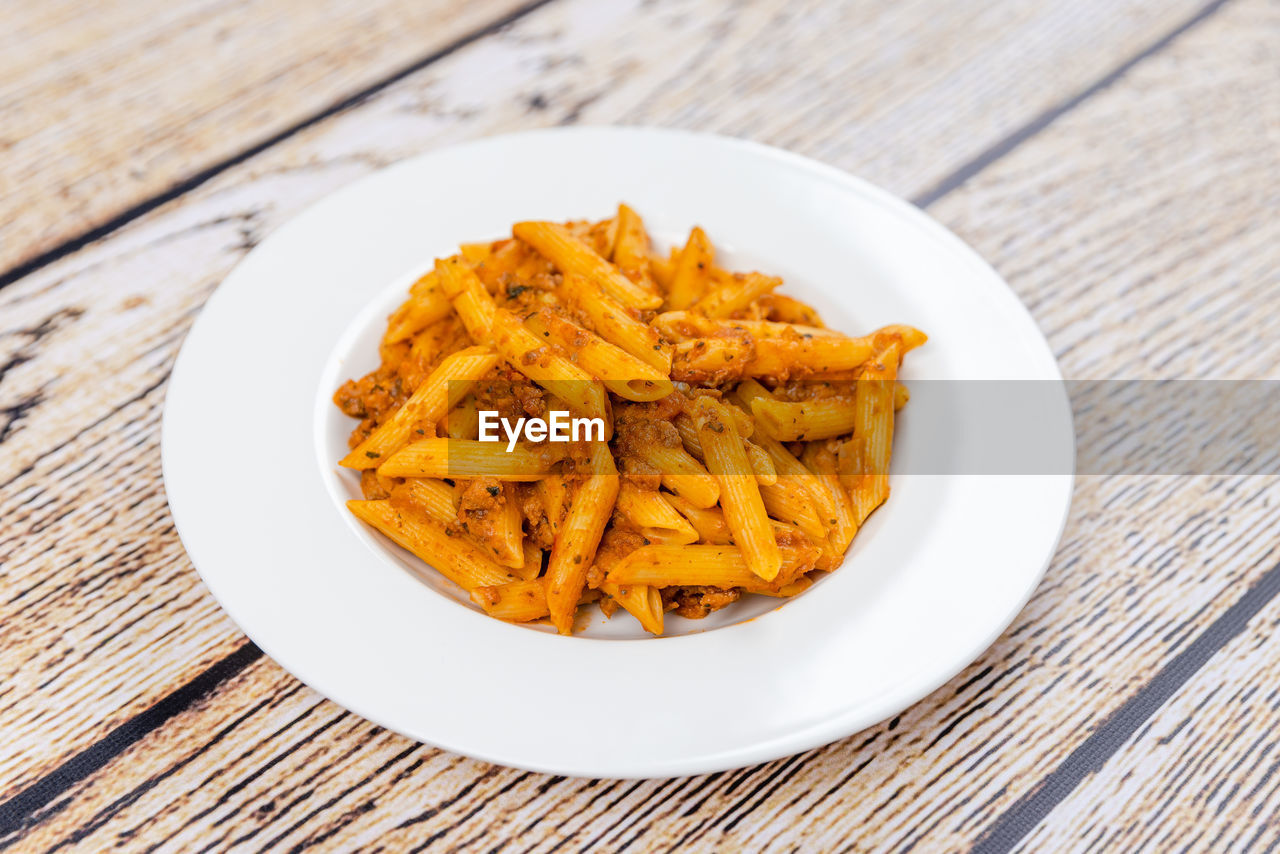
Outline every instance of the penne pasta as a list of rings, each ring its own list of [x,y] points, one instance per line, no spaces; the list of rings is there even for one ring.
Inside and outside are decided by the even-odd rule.
[[[347,502],[348,509],[356,516],[435,568],[453,582],[468,590],[481,586],[503,584],[515,580],[514,576],[472,543],[463,538],[458,531],[414,518],[411,514],[398,512],[389,501],[352,500]]]
[[[601,591],[612,598],[637,619],[645,630],[656,636],[660,636],[664,629],[664,610],[661,594],[658,588],[640,584],[620,585],[607,580],[601,583]]]
[[[586,277],[567,274],[555,293],[567,305],[582,313],[600,337],[656,369],[665,377],[671,372],[672,350],[655,329],[634,317],[626,307],[611,298],[594,282]]]
[[[639,401],[652,401],[667,397],[675,390],[668,377],[647,363],[585,329],[560,317],[548,309],[542,309],[526,319],[525,324],[536,336],[553,342],[571,354],[574,363],[592,376],[601,380],[608,391],[626,400]]]
[[[546,579],[548,605],[552,622],[561,634],[570,634],[578,603],[586,584],[586,577],[605,527],[611,517],[619,490],[619,479],[609,448],[602,443],[593,443],[589,451],[587,477],[575,490],[548,565]]]
[[[434,478],[456,478],[493,477],[501,480],[524,481],[538,480],[564,455],[563,446],[549,444],[537,446],[518,445],[508,453],[505,444],[441,438],[429,438],[412,443],[399,450],[379,466],[378,473],[385,477]]]
[[[499,585],[479,587],[470,592],[470,599],[486,611],[490,616],[510,622],[529,622],[547,617],[549,613],[543,581],[536,579],[514,581]]]
[[[665,304],[668,308],[678,310],[687,308],[700,299],[707,289],[714,258],[714,250],[705,232],[699,227],[695,227],[691,232],[685,247],[676,263],[668,290]]]
[[[434,434],[437,422],[468,393],[473,383],[489,371],[497,362],[498,356],[487,347],[472,347],[447,356],[390,419],[385,422],[341,461],[339,465],[357,469],[374,468],[415,436],[425,436],[428,429]]]
[[[698,460],[689,455],[684,449],[650,446],[642,450],[642,458],[661,473],[661,484],[674,493],[684,497],[698,506],[711,507],[720,500],[721,491],[718,483]]]
[[[512,367],[565,401],[577,412],[589,417],[609,419],[605,390],[597,380],[565,358],[554,352],[536,335],[524,326],[516,315],[500,308],[494,315],[492,327],[494,347]]]
[[[435,271],[445,294],[452,303],[472,339],[480,344],[488,339],[496,308],[495,302],[473,269],[461,257],[456,256],[436,261]]]
[[[722,507],[728,524],[752,571],[765,581],[772,581],[779,573],[781,560],[760,492],[760,488],[753,475],[746,474],[750,465],[732,417],[724,405],[706,396],[695,400],[695,418],[707,468],[720,486]]]
[[[617,509],[631,522],[648,542],[663,544],[689,544],[697,541],[700,537],[694,527],[657,491],[643,490],[629,482],[622,482],[617,498]]]
[[[657,308],[662,302],[661,297],[629,280],[592,248],[569,232],[564,226],[547,222],[523,222],[515,225],[513,229],[515,236],[535,249],[565,274],[577,274],[588,278],[601,287],[610,297],[627,306],[646,309]]]
[[[780,570],[772,583],[755,574],[739,547],[723,545],[699,545],[685,546],[651,545],[639,548],[623,558],[607,572],[607,581],[618,585],[645,584],[654,587],[687,586],[706,586],[726,589],[742,588],[750,592],[776,592],[813,568],[819,554],[816,548],[801,546],[778,547]]]
[[[854,481],[849,491],[857,523],[860,527],[869,515],[887,499],[889,492],[888,471],[891,452],[895,416],[894,391],[898,363],[902,347],[901,340],[895,338],[882,352],[877,354],[875,362],[856,385],[854,437],[857,464]]]
[[[717,282],[715,287],[701,298],[692,306],[692,310],[711,318],[726,318],[746,308],[761,297],[769,293],[782,284],[782,279],[757,273],[749,273],[738,275],[728,276],[723,280]]]

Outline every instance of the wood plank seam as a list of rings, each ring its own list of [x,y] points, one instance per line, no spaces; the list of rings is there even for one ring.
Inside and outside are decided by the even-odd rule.
[[[466,37],[443,49],[428,59],[400,72],[368,90],[302,122],[267,141],[212,168],[216,170],[178,186],[131,209],[132,215],[114,220],[115,224],[100,233],[89,232],[63,244],[43,256],[14,269],[0,278],[0,287],[15,281],[28,273],[76,250],[121,227],[131,220],[193,189],[222,171],[248,159],[293,134],[333,114],[354,106],[374,91],[449,53],[545,4],[550,0],[540,0],[513,13],[502,20]],[[1045,128],[1058,118],[1084,101],[1111,85],[1139,62],[1157,53],[1182,34],[1210,16],[1225,4],[1227,0],[1214,0],[1181,25],[1077,94],[1041,114],[948,175],[931,190],[915,199],[922,206],[931,204],[962,185],[979,172],[985,169]],[[119,747],[116,753],[144,737],[151,730],[183,709],[179,707],[149,728],[139,729],[134,726],[156,710],[178,698],[185,698],[186,707],[198,701],[205,693],[199,692],[193,697],[188,689],[204,678],[206,674],[225,666],[235,668],[225,671],[217,681],[208,687],[209,691],[216,689],[217,685],[244,669],[262,654],[254,645],[248,645],[212,666],[208,671],[165,697],[157,704],[119,727],[91,748],[74,757],[58,769],[7,802],[0,804],[0,830],[6,826],[6,822],[13,813],[11,806],[17,804],[29,794],[41,789],[65,770],[84,760],[123,731],[133,734],[130,740]],[[738,804],[743,805],[785,767],[785,763]],[[90,768],[83,775],[72,780],[50,795],[43,803],[47,803],[73,783],[97,769]],[[233,666],[233,661],[246,650],[251,650],[253,654],[251,658]],[[1222,618],[1192,643],[1194,648],[1221,622]],[[1280,591],[1274,591],[1258,604],[1259,608]],[[116,754],[105,754],[99,765],[103,764]],[[1260,582],[1244,596],[1249,597],[1264,582]],[[1206,652],[1206,659],[1213,654],[1215,647]],[[1222,639],[1223,644],[1234,635],[1226,635]],[[1164,670],[1170,670],[1181,657]],[[1140,690],[1145,691],[1155,680]],[[1157,679],[1166,671],[1161,671]],[[1148,712],[1157,707],[1158,702]],[[32,808],[38,809],[41,803]],[[1003,815],[997,824],[1004,820]],[[1233,610],[1241,603],[1236,603]],[[22,269],[30,265],[30,269]]]
[[[1047,128],[1056,120],[1084,102],[1112,86],[1143,61],[1161,52],[1181,36],[1205,21],[1223,8],[1231,0],[1212,0],[1181,24],[1101,77],[1091,85],[1034,117],[1016,131],[1007,135],[943,178],[933,187],[912,199],[913,203],[922,208],[927,207],[961,186],[980,172]]]
[[[201,186],[217,176],[332,116],[357,106],[378,92],[477,41],[500,30],[553,1],[549,0],[533,0],[507,14],[402,67],[354,93],[258,142],[201,170],[164,191],[132,205],[108,220],[37,255],[0,274],[0,289],[117,231],[132,221]]]
[[[195,678],[178,688],[145,711],[117,727],[89,748],[73,757],[37,782],[0,805],[0,837],[8,836],[23,829],[32,816],[72,786],[101,769],[125,750],[157,728],[211,694],[218,686],[262,657],[263,652],[250,641],[233,653],[216,662]]]
[[[1280,594],[1280,563],[1269,570],[1234,603],[1105,721],[1038,785],[998,817],[973,848],[979,854],[1003,854],[1010,851],[1089,775],[1101,769],[1108,759],[1160,708],[1224,646],[1243,632],[1251,619]]]

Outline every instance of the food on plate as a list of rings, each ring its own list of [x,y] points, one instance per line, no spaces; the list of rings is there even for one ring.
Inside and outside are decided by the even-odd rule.
[[[457,254],[436,261],[389,319],[377,370],[338,389],[333,399],[345,414],[359,420],[341,465],[359,473],[363,499],[347,502],[352,513],[468,591],[473,602],[492,616],[515,622],[549,621],[561,634],[571,634],[581,605],[597,602],[608,616],[625,609],[650,633],[661,635],[665,612],[700,618],[750,593],[789,598],[838,566],[866,518],[887,499],[895,414],[908,400],[897,374],[905,354],[924,343],[927,336],[908,325],[887,326],[857,338],[826,327],[814,308],[778,292],[783,280],[763,272],[731,272],[717,264],[714,245],[701,227],[666,255],[655,251],[639,214],[622,204],[614,217],[596,222],[520,222],[506,239],[462,245]]]

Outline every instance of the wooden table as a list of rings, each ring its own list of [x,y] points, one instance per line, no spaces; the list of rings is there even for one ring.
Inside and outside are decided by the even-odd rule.
[[[320,196],[387,163],[460,140],[514,129],[570,123],[666,125],[744,136],[822,159],[914,200],[990,258],[1034,313],[1069,377],[1276,378],[1280,348],[1280,6],[1273,0],[837,4],[820,0],[538,0],[313,0],[78,3],[9,2],[0,36],[0,597],[0,846],[22,851],[227,848],[658,849],[884,850],[1261,849],[1280,844],[1280,658],[1272,634],[1280,615],[1280,484],[1275,477],[1080,477],[1063,544],[1036,595],[1009,630],[956,679],[897,717],[827,747],[753,768],[694,778],[633,782],[553,778],[485,764],[409,742],[323,700],[268,660],[218,609],[189,563],[168,516],[158,456],[167,375],[186,331],[219,281],[265,235]]]

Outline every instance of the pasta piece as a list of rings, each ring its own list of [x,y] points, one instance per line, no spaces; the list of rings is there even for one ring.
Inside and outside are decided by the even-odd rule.
[[[649,542],[664,544],[689,544],[697,541],[699,537],[694,527],[674,509],[664,496],[655,491],[641,489],[629,482],[623,482],[617,497],[617,508]]]
[[[472,543],[460,536],[458,531],[429,522],[416,520],[410,515],[396,510],[389,501],[352,500],[347,502],[348,509],[355,515],[433,567],[455,583],[468,590],[483,586],[503,584],[516,580],[514,576]]]
[[[548,309],[542,309],[526,319],[525,324],[537,337],[552,341],[571,353],[576,364],[592,376],[600,379],[609,391],[627,400],[646,402],[661,399],[674,392],[674,387],[668,377],[647,363],[585,329],[560,317]]]
[[[429,438],[407,445],[387,459],[377,470],[380,475],[387,477],[432,478],[456,478],[493,477],[502,480],[533,481],[542,477],[565,453],[563,444],[517,445],[510,453],[503,442],[485,442],[439,438]]]
[[[777,472],[767,454],[750,440],[743,438],[743,445],[748,457],[750,469],[755,475],[761,485],[771,485],[777,481]],[[703,453],[696,426],[688,416],[681,415],[676,418],[675,423],[685,447],[694,458],[703,460]],[[752,419],[735,407],[726,407],[727,411],[734,417],[736,430],[744,437],[752,429]]]
[[[695,227],[691,232],[685,247],[676,264],[666,298],[666,307],[677,310],[685,309],[694,304],[706,291],[714,259],[714,249],[708,237],[700,227]]]
[[[433,270],[421,278],[412,286],[410,297],[389,318],[387,331],[383,339],[383,344],[388,344],[411,339],[427,327],[452,313],[453,308],[439,284],[438,276]]]
[[[720,509],[716,506],[700,507],[687,499],[677,495],[671,495],[667,500],[677,511],[681,513],[697,532],[699,542],[706,544],[726,545],[733,543],[733,536]]]
[[[649,258],[651,273],[660,290],[664,293],[670,289],[672,278],[682,250],[678,247],[672,247],[666,257],[651,251]]]
[[[557,296],[568,305],[578,310],[588,318],[594,330],[600,337],[656,369],[665,377],[671,372],[672,350],[655,329],[635,318],[626,307],[611,298],[594,282],[587,277],[568,274],[557,289]]]
[[[523,519],[514,496],[512,483],[505,484],[505,495],[494,525],[495,536],[490,540],[482,539],[474,534],[459,517],[458,506],[454,488],[440,480],[417,478],[407,480],[392,491],[390,500],[394,509],[421,514],[423,518],[442,526],[459,529],[471,541],[518,577],[528,577],[529,560],[532,560],[532,575],[536,576],[541,566],[541,552],[534,546],[532,559],[522,530]]]
[[[752,401],[751,409],[758,425],[765,435],[776,440],[785,441],[818,440],[843,436],[853,432],[855,427],[857,410],[854,399],[843,397],[830,397],[810,401],[796,402],[757,398]]]
[[[523,517],[515,492],[515,483],[507,482],[502,485],[503,492],[501,505],[495,521],[493,544],[496,558],[500,564],[515,569],[522,569],[525,564]]]
[[[828,535],[832,548],[843,554],[857,533],[860,523],[855,514],[853,505],[849,495],[839,481],[835,456],[821,447],[821,443],[810,443],[805,449],[801,459],[808,469],[818,477],[835,509],[835,523],[829,526]]]
[[[477,439],[479,431],[479,419],[478,402],[474,394],[468,394],[453,408],[446,415],[442,422],[442,427],[438,426],[437,431],[452,439],[473,440]]]
[[[491,616],[510,622],[529,622],[547,617],[549,612],[543,582],[538,579],[514,581],[500,585],[480,587],[470,592],[470,599]]]
[[[860,527],[869,515],[887,499],[889,492],[888,474],[894,427],[894,388],[902,344],[899,339],[895,339],[876,360],[856,386],[855,432],[854,441],[858,450],[857,476],[850,494],[857,523]]]
[[[609,424],[609,414],[605,389],[600,382],[564,357],[552,351],[541,338],[525,327],[515,314],[500,308],[495,314],[492,327],[494,346],[510,365],[531,380],[567,402],[573,410],[582,415],[599,418]]]
[[[725,545],[656,545],[644,546],[630,553],[609,569],[606,578],[609,583],[621,585],[644,584],[654,587],[685,586],[707,586],[727,589],[742,588],[750,592],[776,592],[813,568],[819,554],[818,550],[810,546],[778,546],[780,558],[780,571],[773,582],[764,580],[754,573],[739,548]]]
[[[516,237],[532,246],[565,274],[573,273],[587,277],[596,283],[612,298],[625,305],[643,309],[657,308],[662,302],[661,297],[632,282],[585,243],[573,235],[563,226],[548,222],[523,222],[515,224],[513,231]]]
[[[764,505],[770,517],[796,526],[808,536],[818,542],[826,541],[828,528],[820,517],[808,491],[799,484],[789,480],[783,480],[774,484],[760,487],[760,494]]]
[[[619,480],[611,452],[604,442],[589,445],[589,475],[577,486],[551,556],[546,575],[548,605],[552,623],[561,634],[571,634],[574,615],[586,583],[587,570],[591,565],[602,534],[613,512],[619,489]]]
[[[699,338],[728,336],[745,334],[755,339],[784,338],[789,337],[847,339],[846,335],[830,329],[769,321],[742,319],[720,319],[707,317],[692,311],[671,310],[661,313],[654,318],[654,326],[665,336],[674,341],[684,341]],[[872,352],[871,337],[867,336],[867,352]]]
[[[473,341],[480,343],[488,341],[496,308],[494,301],[475,271],[458,256],[437,260],[435,269],[445,294],[453,304]]]
[[[544,551],[529,537],[524,537],[522,545],[524,556],[523,566],[516,568],[511,568],[511,572],[517,577],[527,581],[539,577],[543,567]]]
[[[780,571],[781,559],[755,477],[744,473],[750,471],[750,465],[732,417],[724,405],[707,397],[700,397],[695,402],[695,418],[707,468],[716,479],[721,489],[721,503],[729,526],[752,571],[766,581],[773,581]]]
[[[816,512],[820,522],[826,527],[838,525],[836,504],[818,476],[814,474],[779,441],[762,435],[757,440],[760,446],[770,457],[774,463],[780,481],[795,484],[803,489]]]
[[[391,500],[393,507],[403,512],[407,507],[420,514],[426,519],[442,526],[454,526],[457,521],[457,503],[454,488],[441,480],[421,478],[408,479],[391,491]]]
[[[637,619],[645,630],[656,636],[661,636],[664,630],[664,610],[660,591],[656,588],[641,584],[619,585],[606,580],[601,585],[600,590],[612,598]]]
[[[713,318],[724,318],[744,309],[764,295],[769,293],[782,284],[782,279],[753,272],[728,276],[692,306],[692,310]]]
[[[824,328],[824,323],[816,310],[801,301],[788,296],[772,293],[760,298],[759,305],[767,320]]]
[[[900,410],[910,401],[910,392],[908,387],[900,382],[896,382],[894,388],[894,408],[895,412]]]
[[[649,446],[641,450],[642,459],[661,473],[661,485],[701,507],[711,507],[720,500],[721,492],[719,484],[698,460],[689,455],[684,449]]]
[[[617,232],[612,255],[612,262],[623,271],[633,271],[648,281],[650,265],[649,259],[650,243],[641,218],[633,209],[620,203],[616,220]]]
[[[552,474],[541,479],[535,483],[535,489],[543,506],[547,521],[553,536],[558,536],[561,525],[566,509],[568,494],[567,482],[563,476]]]
[[[414,434],[415,424],[434,425],[469,392],[471,386],[496,364],[498,356],[487,347],[471,347],[446,357],[398,410],[340,462],[343,467],[361,469],[378,467],[382,461],[405,444]],[[419,436],[426,430],[419,428]]]

